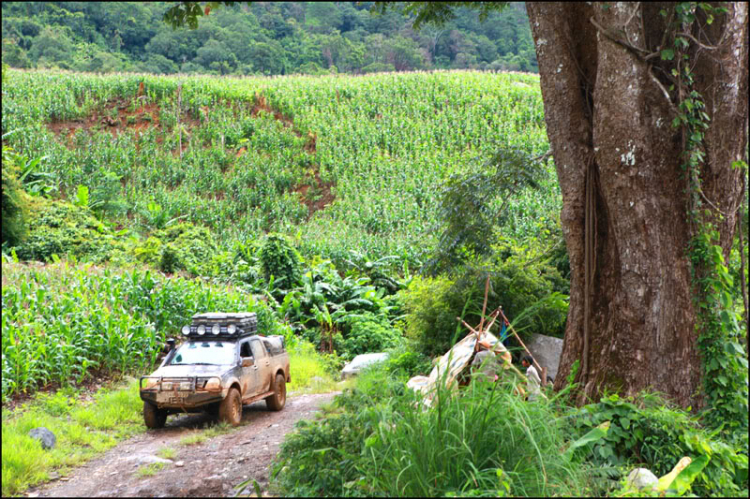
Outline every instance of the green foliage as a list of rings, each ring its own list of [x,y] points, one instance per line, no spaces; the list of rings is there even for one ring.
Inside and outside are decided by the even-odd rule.
[[[402,342],[399,346],[393,349],[389,350],[389,357],[385,367],[386,371],[396,376],[405,380],[418,375],[429,375],[432,368],[432,363],[430,357],[420,353]]]
[[[448,350],[453,344],[452,340],[460,334],[462,326],[457,323],[456,317],[464,315],[468,298],[454,291],[453,281],[444,277],[430,278],[415,277],[406,291],[405,296],[407,315],[407,334],[419,347],[422,352],[429,356],[441,355]]]
[[[177,71],[210,74],[330,74],[350,72],[404,71],[435,67],[457,69],[496,69],[538,71],[526,10],[519,4],[498,12],[495,4],[481,4],[478,13],[470,8],[458,8],[444,26],[435,30],[419,29],[421,14],[409,11],[403,13],[392,10],[384,15],[371,15],[367,3],[311,2],[291,5],[281,2],[209,2],[147,3],[125,2],[115,7],[97,1],[85,5],[32,2],[24,6],[12,4],[3,8],[3,61],[15,68],[52,67],[94,72],[143,71],[158,74],[171,74]],[[173,29],[174,25],[191,28]]]
[[[27,232],[26,222],[27,208],[21,184],[18,179],[19,169],[16,161],[18,157],[11,148],[3,145],[2,160],[2,196],[1,200],[2,206],[2,244],[12,246],[19,244],[23,239]]]
[[[503,149],[498,150],[479,170],[464,174],[453,174],[447,180],[441,196],[439,215],[442,219],[442,231],[435,256],[428,264],[428,269],[441,270],[465,262],[468,256],[481,257],[491,254],[493,245],[497,242],[496,227],[500,225],[502,218],[512,196],[525,188],[539,189],[545,170],[535,163],[527,152],[517,149]]]
[[[383,315],[377,316],[371,313],[367,312],[360,315],[354,315],[344,320],[345,327],[348,326],[348,332],[344,335],[343,350],[347,358],[352,358],[357,355],[374,352],[381,352],[399,345],[404,339],[401,331],[394,329]]]
[[[47,158],[37,164],[36,173],[48,175],[37,185],[51,196],[75,199],[79,184],[89,189],[89,205],[97,216],[147,237],[180,221],[209,228],[222,251],[230,251],[234,241],[259,240],[262,233],[277,232],[294,237],[297,249],[306,257],[321,255],[346,271],[349,260],[363,268],[358,272],[394,293],[397,287],[386,283],[383,274],[420,266],[439,241],[428,229],[437,223],[439,189],[448,175],[478,167],[474,157],[489,158],[499,144],[526,151],[547,150],[538,80],[532,76],[477,73],[441,73],[337,77],[334,86],[326,78],[222,79],[125,75],[111,76],[23,73],[10,69],[3,102],[3,129],[24,129],[7,137],[8,144],[32,158]],[[513,194],[502,222],[503,235],[541,234],[555,228],[549,212],[559,210],[560,198],[552,168],[542,169],[542,192],[527,188]],[[113,128],[98,121],[117,118],[120,124]],[[451,125],[459,120],[468,124],[463,130]],[[178,107],[177,90],[180,83],[182,105]],[[219,262],[205,267],[213,273]],[[142,82],[145,96],[137,97]],[[385,255],[397,257],[381,263]]]
[[[28,235],[16,248],[17,256],[23,260],[51,261],[54,255],[60,256],[71,255],[78,259],[84,258],[93,262],[100,262],[108,260],[116,250],[124,251],[125,245],[123,241],[94,216],[87,208],[61,202],[54,202],[41,198],[32,198],[29,203],[28,223],[29,227]]]
[[[542,259],[532,248],[520,247],[506,241],[497,247],[493,258],[498,263],[490,263],[484,268],[459,268],[453,272],[459,276],[454,282],[445,277],[431,278],[414,278],[405,294],[407,314],[407,332],[420,346],[422,352],[432,356],[446,352],[452,345],[455,337],[466,334],[465,328],[459,324],[456,318],[460,317],[470,324],[479,323],[483,301],[485,280],[489,273],[491,287],[487,304],[487,314],[499,306],[520,334],[537,333],[562,337],[564,330],[568,306],[567,296],[558,291],[566,288],[566,280],[562,278],[557,270]]]
[[[273,474],[281,494],[307,496],[442,496],[446,495],[517,496],[580,495],[586,492],[585,480],[586,466],[577,454],[564,451],[569,447],[585,447],[589,441],[573,442],[566,437],[562,422],[548,403],[528,404],[512,393],[512,385],[473,383],[460,394],[441,393],[434,408],[424,411],[413,409],[419,398],[388,373],[385,364],[361,374],[356,387],[337,397],[332,408],[319,421],[298,423],[298,431],[287,438],[273,466]]]
[[[293,248],[284,236],[280,234],[269,234],[266,239],[259,255],[262,268],[265,278],[270,281],[273,277],[275,283],[278,283],[286,289],[289,289],[297,285],[301,279],[301,267],[302,259],[297,250]]]
[[[748,455],[717,437],[716,432],[711,433],[701,428],[697,421],[682,410],[669,408],[662,399],[653,395],[642,394],[634,400],[632,396],[624,399],[616,395],[605,397],[598,403],[584,406],[573,419],[575,426],[582,432],[610,420],[612,425],[605,438],[595,445],[591,459],[595,465],[610,469],[636,463],[645,466],[658,476],[668,474],[682,457],[688,456],[695,460],[706,457],[709,463],[700,472],[692,485],[692,491],[700,496],[729,496],[740,495],[748,486]],[[747,448],[747,436],[743,447]]]

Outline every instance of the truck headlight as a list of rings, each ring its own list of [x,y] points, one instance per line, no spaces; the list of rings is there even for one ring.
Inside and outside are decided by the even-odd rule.
[[[161,386],[162,390],[169,391],[167,390],[172,390],[173,386],[173,383],[171,382],[162,382]]]
[[[215,335],[219,335],[220,333],[220,327],[218,324],[214,324],[212,328],[212,333]]]
[[[206,331],[206,329],[204,325],[200,325],[199,327],[198,325],[197,331],[198,335],[204,335]]]
[[[183,326],[182,330],[182,334],[186,336],[189,336],[190,332],[190,327],[188,326]]]
[[[193,386],[191,382],[181,382],[179,386],[179,390],[182,391],[192,391],[192,388]]]
[[[147,378],[142,386],[142,390],[151,390],[155,389],[155,388],[158,383],[158,379],[152,378]]]
[[[227,331],[230,335],[236,334],[235,333],[237,329],[235,325],[233,324],[232,324],[228,326]]]
[[[221,389],[221,380],[218,378],[210,378],[205,385],[204,390],[216,391]]]

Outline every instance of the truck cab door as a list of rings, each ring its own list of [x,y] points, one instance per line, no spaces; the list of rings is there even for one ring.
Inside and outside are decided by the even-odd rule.
[[[257,367],[259,367],[259,380],[260,384],[259,388],[259,392],[264,392],[270,390],[271,382],[271,372],[270,359],[264,347],[260,341],[254,338],[250,343]]]
[[[241,363],[249,358],[253,360],[253,366],[241,366],[241,378],[240,382],[242,386],[242,393],[241,395],[243,399],[247,398],[259,393],[260,385],[259,367],[251,349],[250,341],[246,340],[240,343],[240,359]]]

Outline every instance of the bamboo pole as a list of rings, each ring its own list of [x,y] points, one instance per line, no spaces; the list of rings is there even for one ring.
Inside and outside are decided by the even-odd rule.
[[[494,324],[499,314],[499,309],[497,309],[489,316],[492,320],[484,331],[479,331],[475,329],[470,326],[464,321],[460,317],[456,317],[457,321],[461,322],[461,323],[471,331],[466,335],[483,333],[489,331]]]
[[[483,304],[482,313],[479,326],[479,331],[482,331],[485,317],[485,314],[488,296],[489,286],[489,274],[486,279],[485,288],[484,299]]]

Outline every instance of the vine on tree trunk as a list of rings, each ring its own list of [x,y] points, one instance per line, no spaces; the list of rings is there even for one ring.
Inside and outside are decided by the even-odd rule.
[[[701,171],[705,158],[704,132],[709,126],[710,118],[706,112],[702,95],[695,90],[688,52],[692,44],[708,51],[717,48],[702,43],[689,33],[696,20],[696,10],[702,9],[706,24],[711,24],[717,16],[727,12],[726,8],[717,8],[705,3],[681,2],[676,5],[672,14],[662,10],[661,15],[674,20],[668,28],[673,38],[672,48],[661,47],[661,60],[675,61],[671,73],[675,83],[670,88],[670,92],[677,92],[678,114],[672,125],[682,131],[683,155],[682,164],[687,176],[689,192],[688,220],[693,235],[688,248],[691,265],[691,277],[694,288],[694,304],[697,313],[696,330],[698,334],[698,347],[702,355],[702,377],[706,409],[706,421],[735,435],[747,434],[748,422],[747,414],[748,408],[747,384],[748,362],[740,340],[740,330],[731,297],[733,282],[725,263],[715,222],[722,219],[724,213],[704,195],[702,188]]]

